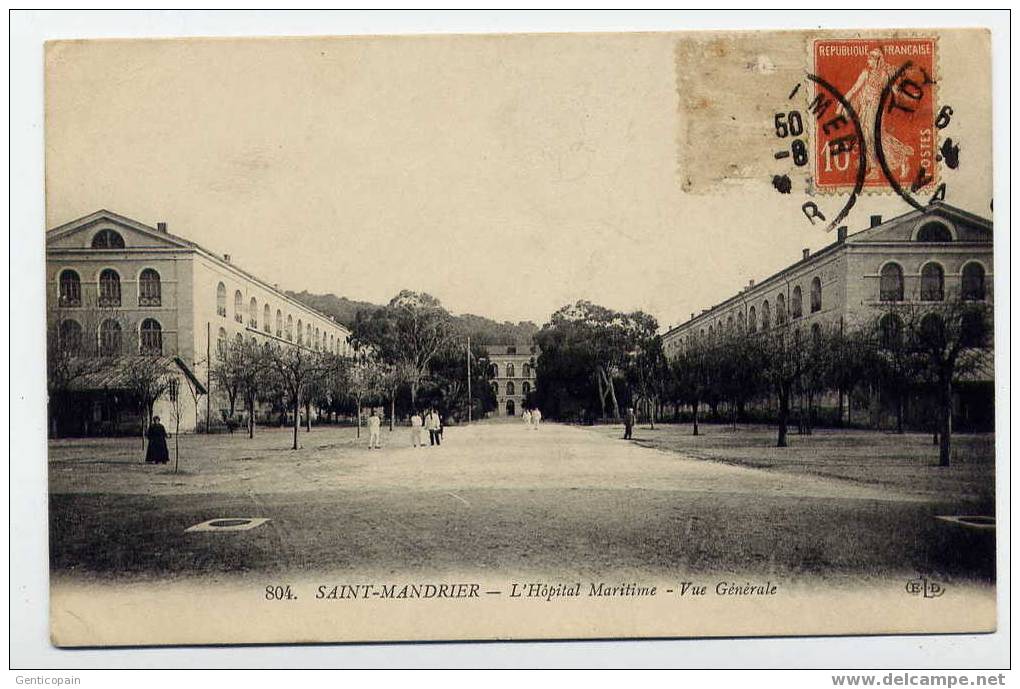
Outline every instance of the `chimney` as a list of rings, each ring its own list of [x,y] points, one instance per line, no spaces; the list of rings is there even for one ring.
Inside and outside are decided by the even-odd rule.
[[[870,227],[872,228],[882,224],[882,215],[870,215]]]
[[[749,289],[753,288],[755,284],[754,278],[749,280],[748,289]]]
[[[228,263],[232,262],[231,261],[231,255],[229,254],[223,254],[223,260]]]
[[[847,226],[841,226],[837,228],[837,242],[842,243],[846,241],[847,235]]]
[[[693,320],[695,317],[695,313],[693,312],[691,312],[690,316],[690,320]]]
[[[158,221],[156,228],[158,232],[167,233],[167,223],[164,221]]]
[[[802,260],[806,260],[810,257],[810,252],[809,248],[805,248],[803,249],[802,250]]]

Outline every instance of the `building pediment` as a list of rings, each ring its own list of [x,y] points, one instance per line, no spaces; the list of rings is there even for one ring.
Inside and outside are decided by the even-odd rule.
[[[936,202],[922,210],[918,210],[889,219],[875,226],[849,236],[847,242],[851,244],[872,243],[941,241],[933,238],[945,233],[947,241],[992,243],[992,223],[988,220],[941,202]]]
[[[47,231],[46,237],[47,249],[119,249],[122,241],[124,249],[150,249],[196,248],[193,243],[157,228],[146,225],[107,210],[101,210]]]

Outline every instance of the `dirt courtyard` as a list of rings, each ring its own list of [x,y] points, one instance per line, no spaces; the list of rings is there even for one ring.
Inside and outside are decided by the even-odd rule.
[[[139,438],[53,441],[50,445],[51,566],[55,574],[91,578],[146,579],[318,571],[444,572],[467,568],[483,571],[546,571],[598,577],[625,570],[654,573],[744,572],[797,579],[822,577],[832,581],[936,574],[947,578],[985,579],[990,575],[983,548],[937,522],[935,514],[982,514],[993,508],[979,486],[988,467],[955,470],[954,476],[981,475],[975,480],[944,483],[869,480],[797,467],[740,465],[752,453],[768,459],[769,451],[755,449],[756,437],[715,442],[715,450],[677,447],[683,427],[635,432],[636,442],[621,441],[616,427],[588,429],[546,423],[537,432],[517,423],[486,422],[446,430],[442,447],[410,448],[409,429],[383,430],[383,449],[369,451],[353,429],[322,427],[301,435],[302,450],[290,451],[290,431],[258,429],[253,441],[242,434],[180,437],[180,468],[145,465]],[[834,466],[854,463],[846,458],[894,452],[903,438],[848,435],[842,440],[819,435],[808,441],[826,445]],[[248,532],[196,533],[184,530],[207,519],[262,516],[270,521]]]

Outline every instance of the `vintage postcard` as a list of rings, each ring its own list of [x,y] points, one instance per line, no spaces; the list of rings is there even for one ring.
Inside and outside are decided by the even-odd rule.
[[[571,639],[985,632],[996,630],[995,368],[990,37],[984,29],[922,29],[54,41],[45,48],[46,249],[50,611],[52,642],[61,647],[388,641]]]

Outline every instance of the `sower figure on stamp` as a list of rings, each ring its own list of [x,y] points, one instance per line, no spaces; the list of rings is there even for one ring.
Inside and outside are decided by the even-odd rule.
[[[168,435],[160,420],[160,416],[155,416],[146,433],[148,442],[145,461],[148,463],[157,463],[164,464],[169,462],[169,454],[168,447],[166,442]]]
[[[876,156],[875,125],[882,94],[890,79],[896,74],[897,68],[886,61],[882,50],[875,48],[868,53],[868,67],[861,72],[853,86],[848,90],[845,96],[856,112],[860,121],[866,150],[867,180],[877,179],[880,171]],[[883,151],[891,172],[898,173],[902,179],[909,174],[908,160],[913,153],[913,148],[888,133],[883,125],[882,137]],[[836,112],[845,114],[841,105]]]
[[[632,407],[628,407],[624,419],[625,432],[624,433],[623,439],[632,439],[632,433],[633,427],[636,423],[636,416]]]
[[[376,409],[373,407],[368,421],[369,439],[368,445],[369,449],[381,449],[380,438],[381,420]]]

